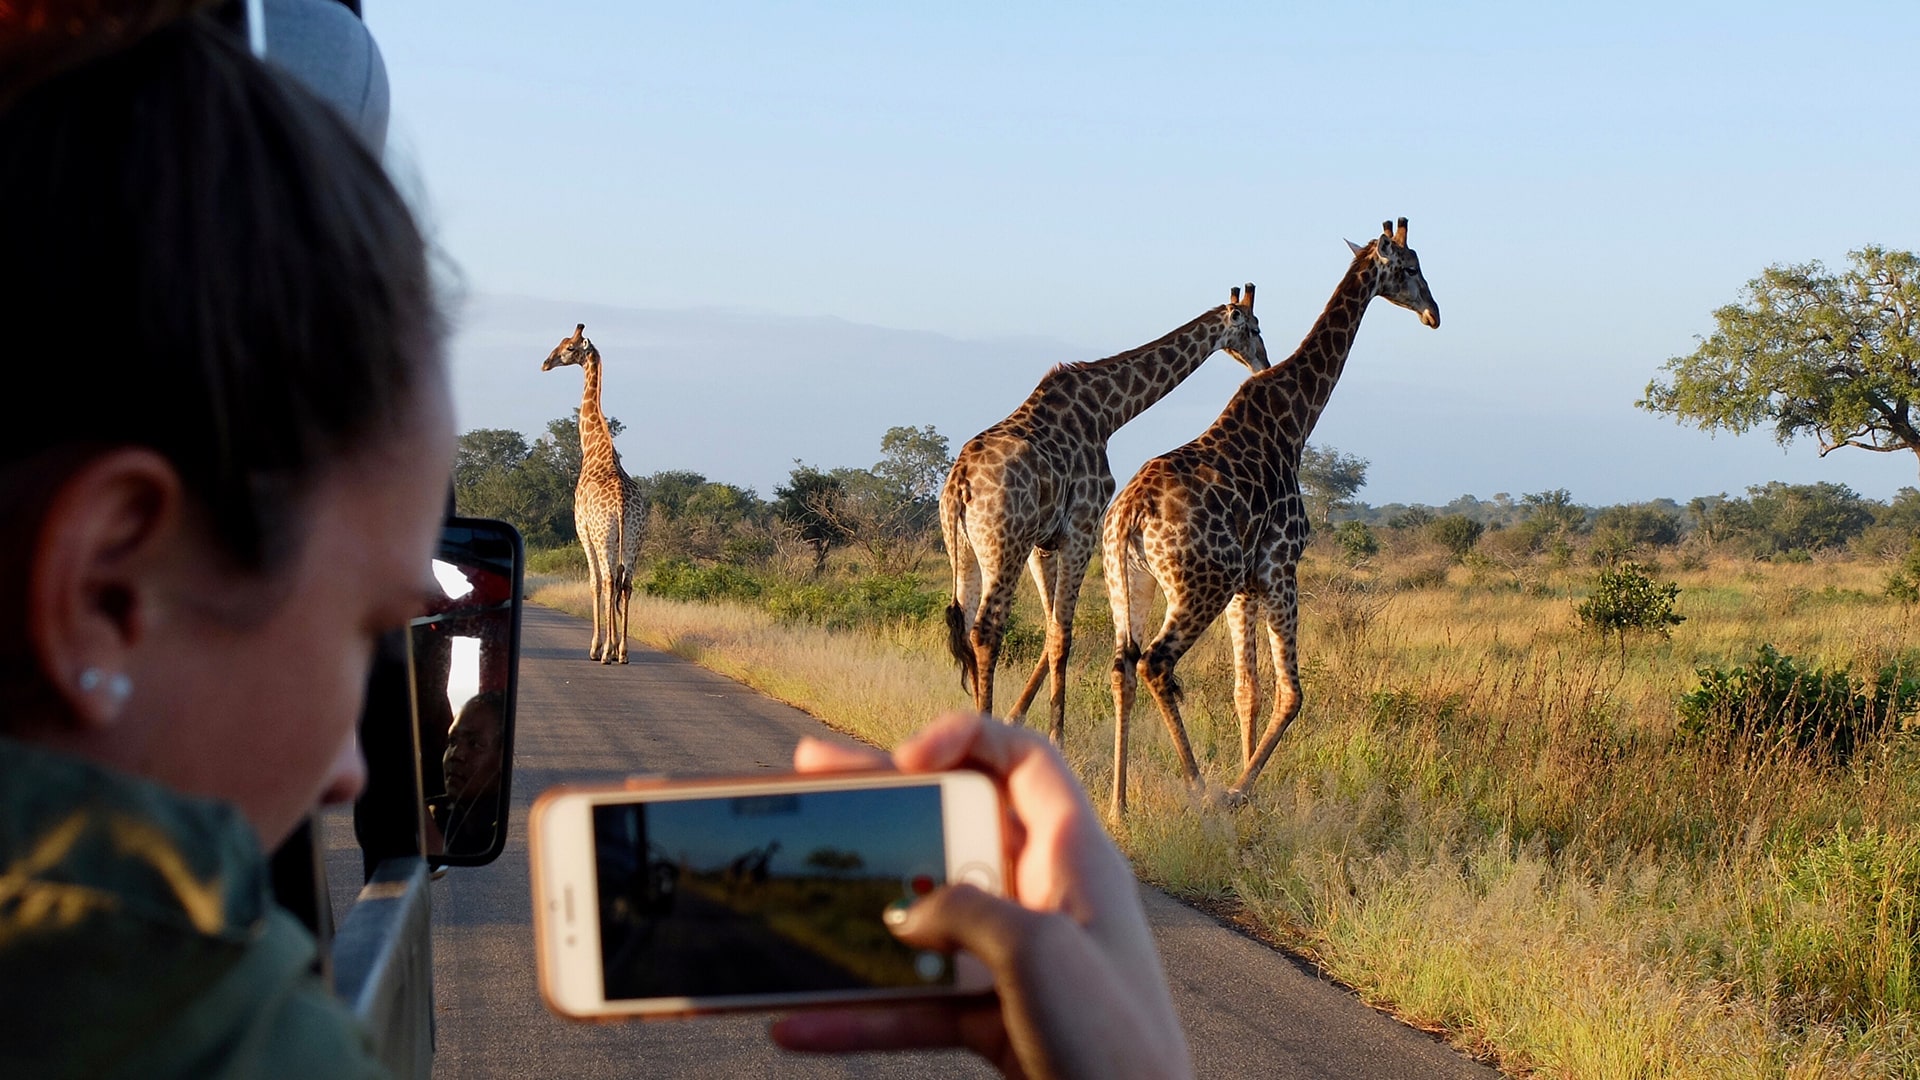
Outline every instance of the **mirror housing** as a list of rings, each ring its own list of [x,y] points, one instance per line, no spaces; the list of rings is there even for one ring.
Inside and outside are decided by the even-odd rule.
[[[432,570],[442,592],[435,611],[413,621],[408,634],[422,806],[422,850],[431,864],[470,866],[492,862],[502,850],[507,832],[524,563],[522,540],[512,525],[487,519],[451,517],[445,522]]]
[[[448,516],[433,562],[440,593],[427,601],[430,614],[382,638],[376,652],[359,733],[367,765],[367,784],[354,807],[354,830],[368,881],[384,859],[424,857],[433,866],[481,866],[499,856],[507,833],[525,551],[516,528],[502,521]],[[468,759],[456,763],[457,795],[446,790],[447,752],[460,710],[451,699],[459,693],[461,708],[478,696],[498,707],[496,739],[487,740],[498,767],[483,777]],[[497,720],[485,707],[479,708],[462,744]]]

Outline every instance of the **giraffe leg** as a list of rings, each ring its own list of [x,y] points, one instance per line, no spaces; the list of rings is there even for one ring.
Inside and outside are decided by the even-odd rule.
[[[619,606],[617,663],[628,664],[629,614],[637,559],[645,526],[646,505],[630,477],[627,481],[625,520],[621,535],[622,541],[620,587],[617,597]]]
[[[617,607],[618,585],[618,567],[611,550],[603,543],[601,550],[600,585],[596,597],[596,624],[605,629],[596,633],[598,652],[597,659],[603,664],[613,664],[616,659],[614,619]]]
[[[984,715],[992,715],[994,686],[999,655],[1018,580],[1019,564],[1006,558],[1003,551],[983,552],[983,595],[980,608],[971,630],[970,640],[974,650],[976,667],[975,708]]]
[[[1115,707],[1114,762],[1111,801],[1112,815],[1117,820],[1124,816],[1126,805],[1127,750],[1130,722],[1137,690],[1137,676],[1140,654],[1138,642],[1145,636],[1147,614],[1156,582],[1143,567],[1133,565],[1125,548],[1113,538],[1109,538],[1102,564],[1115,632],[1115,653],[1111,677]]]
[[[1047,647],[1047,661],[1050,667],[1051,740],[1057,747],[1064,747],[1064,719],[1067,684],[1067,667],[1072,649],[1074,620],[1079,594],[1091,556],[1090,544],[1077,541],[1059,554],[1056,567],[1056,592],[1054,602],[1050,605]]]
[[[589,660],[598,661],[601,656],[602,626],[601,619],[601,598],[603,593],[602,566],[594,546],[589,538],[583,535],[582,540],[587,557],[590,591],[593,608],[593,628],[589,651]]]
[[[1270,592],[1264,604],[1277,677],[1276,693],[1269,722],[1256,749],[1246,762],[1243,773],[1226,794],[1230,803],[1243,803],[1248,799],[1251,788],[1274,751],[1281,736],[1298,714],[1302,701],[1298,670],[1297,631],[1298,627],[1297,584],[1294,566],[1288,565],[1282,570],[1277,587]]]
[[[1052,621],[1053,574],[1054,554],[1037,548],[1031,553],[1027,564],[1040,598],[1044,615],[1050,627]],[[1023,720],[1049,668],[1048,655],[1044,650],[1013,708],[1008,711],[1008,722],[1019,722]]]
[[[1243,765],[1252,758],[1255,720],[1259,710],[1261,691],[1257,664],[1258,644],[1261,610],[1258,600],[1246,591],[1236,595],[1227,607],[1226,616],[1231,635],[1235,664],[1235,710],[1240,724]]]
[[[609,648],[613,651],[618,664],[628,664],[628,630],[633,571],[630,563],[618,568],[614,589],[611,595],[610,632],[613,636]]]
[[[1202,606],[1189,606],[1185,597],[1175,596],[1170,599],[1169,608],[1160,633],[1142,655],[1140,661],[1141,674],[1157,704],[1172,739],[1188,784],[1198,787],[1202,782],[1179,708],[1180,691],[1174,674],[1175,666],[1225,605],[1227,597],[1204,598]]]

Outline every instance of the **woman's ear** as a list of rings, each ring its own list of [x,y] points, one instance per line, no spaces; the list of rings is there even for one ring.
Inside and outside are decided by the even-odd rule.
[[[114,726],[137,691],[138,649],[153,633],[165,576],[177,572],[184,547],[179,542],[185,524],[183,484],[168,460],[150,450],[125,447],[92,458],[66,477],[52,497],[29,555],[26,632],[37,665],[75,725],[94,730]]]

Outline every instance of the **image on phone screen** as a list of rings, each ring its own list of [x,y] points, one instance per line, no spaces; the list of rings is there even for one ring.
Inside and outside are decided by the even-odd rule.
[[[944,882],[946,864],[940,788],[919,786],[605,804],[592,810],[604,996],[610,1000],[656,997],[695,997],[949,985],[955,976],[948,956],[906,947],[888,932],[881,917],[890,902],[927,893]]]

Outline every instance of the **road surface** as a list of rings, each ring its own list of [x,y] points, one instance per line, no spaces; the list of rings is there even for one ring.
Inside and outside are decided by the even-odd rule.
[[[804,713],[676,657],[635,645],[628,666],[602,666],[584,657],[589,628],[582,620],[530,605],[524,619],[509,839],[503,856],[491,867],[449,870],[433,887],[437,1031],[436,1078],[522,1077],[575,1080],[603,1077],[988,1077],[996,1074],[969,1055],[957,1052],[822,1058],[786,1054],[767,1042],[763,1015],[608,1025],[573,1024],[551,1016],[538,1000],[533,967],[525,815],[533,794],[555,783],[617,780],[632,773],[771,772],[787,769],[793,744],[803,733],[845,740]],[[1494,1078],[1499,1074],[1366,1006],[1286,957],[1147,887],[1141,889],[1200,1076],[1364,1080]],[[343,911],[359,877],[350,824],[334,813],[324,823],[337,911]]]

